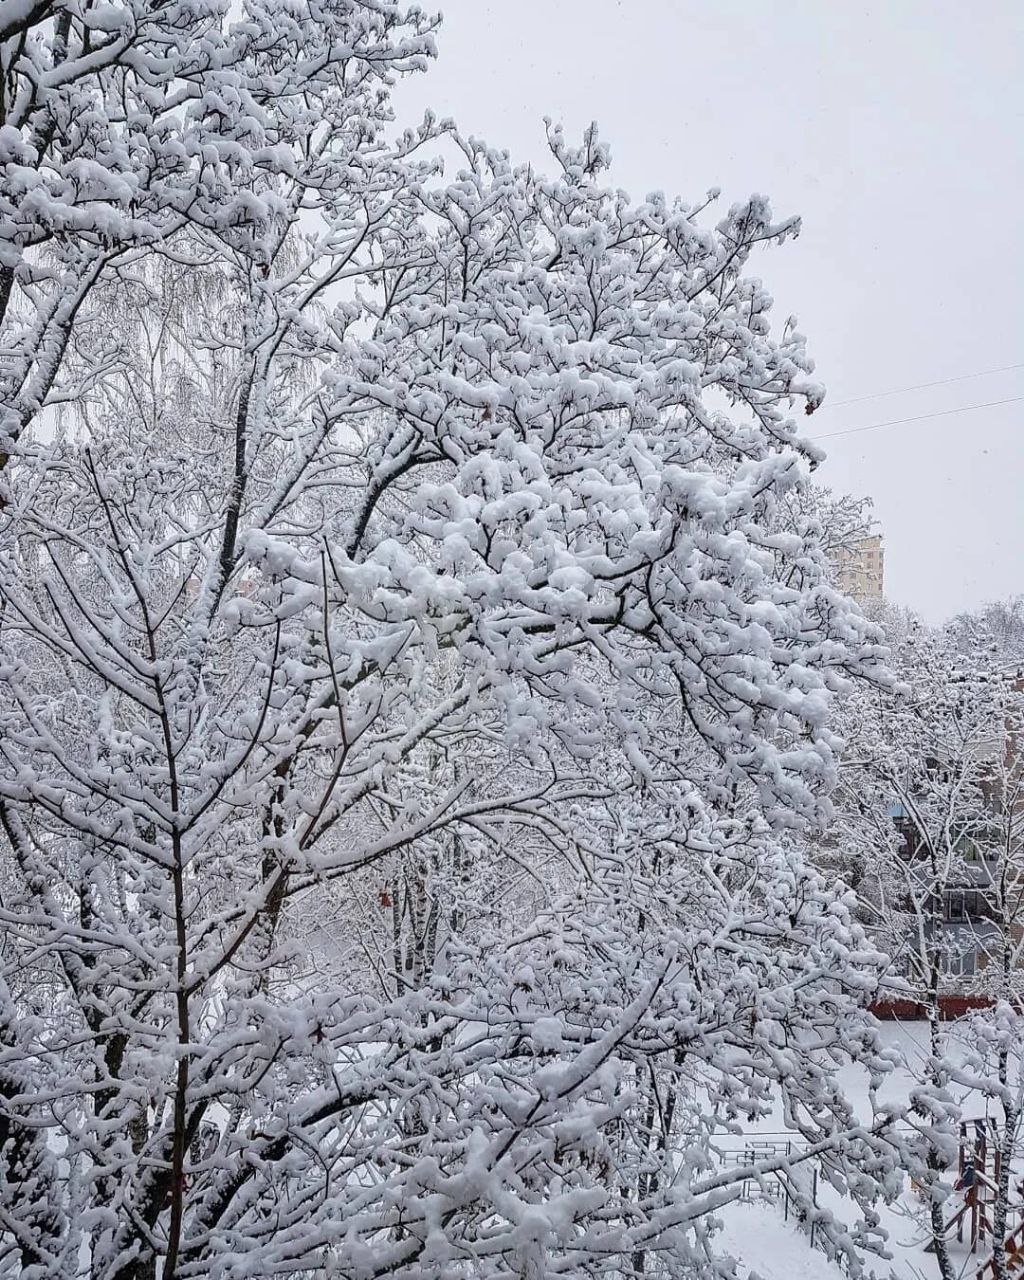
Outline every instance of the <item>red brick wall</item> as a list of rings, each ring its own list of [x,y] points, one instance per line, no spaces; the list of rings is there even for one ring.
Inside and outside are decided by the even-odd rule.
[[[869,1009],[879,1020],[925,1020],[925,1007],[909,1000],[898,1000],[874,1003]],[[971,1011],[989,1007],[992,1002],[987,996],[968,996],[947,995],[939,997],[939,1015],[941,1020],[950,1020],[958,1018]]]

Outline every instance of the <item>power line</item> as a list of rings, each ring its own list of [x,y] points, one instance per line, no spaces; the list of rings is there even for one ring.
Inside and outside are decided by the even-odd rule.
[[[947,378],[854,397],[834,402],[826,402],[821,408],[834,408],[922,389],[926,389],[999,373],[1024,368],[1024,363],[1017,363],[995,368],[969,373]]]
[[[1024,395],[941,411],[921,414],[883,422],[845,429],[811,437],[815,440],[822,440],[881,429],[893,426],[959,414],[1024,401]]]

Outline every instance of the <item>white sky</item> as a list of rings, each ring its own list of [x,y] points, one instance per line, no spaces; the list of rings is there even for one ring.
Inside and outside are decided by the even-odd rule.
[[[401,113],[428,105],[519,158],[545,162],[543,116],[549,114],[576,135],[593,118],[613,150],[612,180],[639,198],[655,188],[693,200],[718,185],[725,205],[756,191],[768,193],[778,214],[801,213],[805,227],[799,240],[756,257],[752,269],[765,278],[777,301],[778,319],[797,313],[830,398],[807,427],[821,433],[1024,395],[1024,368],[832,409],[829,402],[1024,362],[1024,0],[877,0],[872,5],[810,0],[447,0],[437,65],[400,92]],[[820,477],[836,489],[872,495],[886,538],[886,594],[936,620],[989,599],[1024,591],[1024,399],[1012,404],[834,439]]]

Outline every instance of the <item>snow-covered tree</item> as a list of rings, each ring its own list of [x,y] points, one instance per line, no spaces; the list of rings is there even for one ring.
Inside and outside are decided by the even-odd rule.
[[[877,1244],[870,1201],[893,1188],[887,1118],[855,1120],[834,1079],[843,1054],[879,1076],[888,1066],[864,1014],[881,962],[848,913],[775,833],[818,819],[835,764],[829,699],[878,667],[875,632],[832,588],[817,526],[786,527],[813,453],[788,413],[822,395],[793,322],[772,334],[768,291],[745,268],[755,249],[796,233],[757,196],[720,216],[654,195],[638,205],[601,182],[608,154],[592,129],[577,148],[551,127],[551,177],[448,129],[462,168],[446,182],[420,154],[439,128],[389,133],[388,80],[430,52],[428,20],[377,0],[221,9],[199,5],[21,6],[4,44],[7,169],[0,222],[10,280],[2,343],[12,355],[0,554],[0,820],[6,839],[1,920],[10,1009],[32,1015],[2,1052],[13,1177],[50,1190],[41,1218],[24,1197],[0,1227],[9,1272],[30,1228],[53,1276],[124,1280],[319,1274],[413,1277],[727,1275],[709,1227],[752,1170],[712,1168],[713,1132],[783,1102],[807,1153],[770,1163],[811,1213],[797,1164],[815,1158],[864,1211],[854,1233],[822,1214],[823,1236],[852,1259]]]
[[[71,377],[63,358],[92,290],[105,279],[131,271],[141,256],[188,228],[208,231],[248,260],[252,272],[267,271],[279,247],[276,235],[294,223],[299,209],[330,211],[338,202],[338,176],[351,164],[365,176],[363,220],[372,224],[383,190],[377,163],[390,161],[379,145],[380,130],[390,118],[386,87],[394,75],[421,67],[432,50],[432,20],[391,3],[245,3],[236,23],[225,23],[225,6],[213,0],[159,4],[136,0],[96,4],[59,0],[11,0],[0,17],[0,398],[8,451],[46,405],[79,400],[99,378],[133,357],[116,331],[78,328],[80,359]],[[327,261],[337,277],[353,241],[342,229],[353,210],[345,192]]]
[[[47,1135],[51,1128],[44,1101],[50,1083],[33,1061],[32,1042],[39,1032],[38,1024],[17,1007],[6,985],[0,980],[0,1266],[5,1274],[17,1274],[31,1280],[69,1272],[70,1252],[77,1238],[66,1220],[57,1159],[48,1146]]]
[[[1024,666],[1024,595],[1016,595],[1003,600],[992,601],[973,612],[961,612],[946,626],[964,652],[980,645],[991,651],[995,662],[1008,667],[1014,665]]]
[[[1011,1174],[1020,1121],[1019,1086],[1013,1078],[1021,1047],[1019,1021],[1010,1010],[1019,1004],[1024,974],[1021,950],[1024,919],[1024,683],[982,620],[934,631],[897,613],[886,618],[893,668],[901,684],[895,689],[860,687],[842,709],[847,736],[834,803],[836,811],[819,859],[857,886],[860,915],[893,962],[889,998],[913,1003],[928,1023],[928,1048],[923,1060],[906,1063],[919,1080],[913,1098],[928,1168],[922,1179],[930,1196],[932,1244],[943,1280],[951,1280],[956,1271],[946,1249],[947,1225],[958,1204],[944,1202],[962,1112],[953,1097],[974,1097],[974,1106],[1002,1113],[997,1135],[1003,1179],[993,1212],[996,1253],[1001,1254],[1006,1235]],[[963,1002],[992,1006],[963,1017]]]
[[[862,540],[871,533],[874,523],[871,515],[871,500],[837,492],[825,485],[810,482],[797,488],[785,496],[777,516],[778,528],[808,537],[812,545],[824,552],[834,576],[843,552],[853,551]]]

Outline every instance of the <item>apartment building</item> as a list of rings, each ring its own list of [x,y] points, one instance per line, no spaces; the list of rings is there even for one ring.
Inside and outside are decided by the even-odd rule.
[[[893,803],[888,813],[903,842],[889,884],[890,896],[886,913],[889,936],[882,944],[894,956],[896,974],[909,981],[910,991],[927,992],[936,982],[941,1016],[954,1016],[989,1002],[993,992],[1005,994],[1007,977],[1018,998],[1024,998],[1024,672],[1015,664],[992,672],[991,680],[1004,689],[1000,712],[993,717],[990,734],[965,739],[955,760],[926,759],[927,774],[939,784],[930,802],[947,817],[936,847],[931,846],[936,832],[922,829],[919,805],[929,803],[924,795]],[[883,1016],[916,1016],[912,996],[879,1013]],[[869,885],[867,896],[880,901]]]
[[[884,547],[881,535],[869,535],[846,547],[837,549],[833,556],[836,572],[836,582],[840,589],[860,605],[883,600],[884,593]]]

